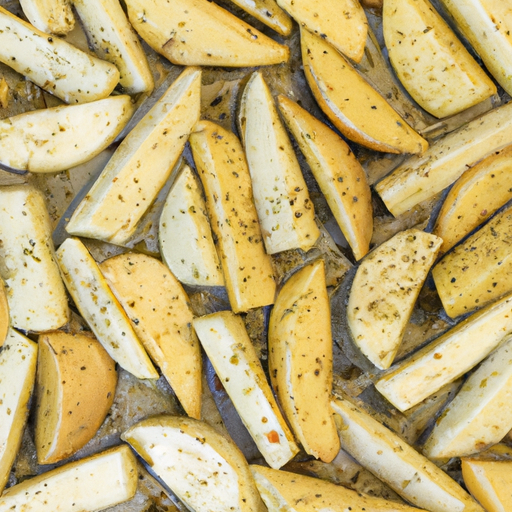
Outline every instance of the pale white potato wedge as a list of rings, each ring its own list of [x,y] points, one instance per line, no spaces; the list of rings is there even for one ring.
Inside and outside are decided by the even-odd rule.
[[[59,38],[50,36],[15,16],[0,6],[0,61],[27,77],[39,86],[67,103],[82,103],[104,98],[110,94],[119,81],[119,71],[113,64],[99,59],[88,54]]]
[[[291,460],[299,450],[275,400],[256,352],[248,335],[242,318],[229,311],[223,311],[194,319],[193,324],[201,343],[226,391],[231,399],[240,417],[267,463],[274,469],[278,469]]]
[[[234,312],[244,312],[252,308],[273,304],[276,288],[271,260],[264,247],[256,209],[253,202],[253,193],[249,171],[243,150],[239,140],[233,133],[210,121],[200,121],[189,138],[192,152],[206,196],[206,203],[213,230],[216,236],[218,249],[230,304]]]
[[[9,329],[10,323],[10,318],[8,301],[4,283],[2,278],[0,278],[0,347],[2,346],[6,338]]]
[[[385,0],[383,11],[383,33],[390,61],[401,83],[418,104],[428,112],[439,118],[456,114],[484,100],[497,92],[496,86],[477,63],[428,0]]]
[[[100,264],[100,269],[131,321],[134,330],[151,357],[173,389],[186,412],[189,416],[200,419],[201,415],[201,374],[202,362],[199,342],[192,327],[193,316],[188,297],[181,285],[163,263],[156,259],[146,255],[125,253],[106,260]]]
[[[421,202],[431,198],[453,183],[470,167],[484,158],[512,143],[512,102],[494,109],[434,142],[423,155],[413,156],[400,165],[390,174],[376,184],[375,188],[392,214],[397,216],[405,212]]]
[[[232,2],[240,7],[257,19],[274,30],[282,36],[289,36],[291,32],[293,24],[291,19],[286,12],[280,8],[276,0],[231,0]]]
[[[206,204],[197,178],[189,166],[185,165],[173,184],[160,215],[158,235],[160,252],[163,260],[179,281],[185,284],[194,286],[223,286],[225,283],[216,248],[214,243],[210,224],[206,210]]]
[[[96,512],[131,499],[135,494],[137,488],[138,476],[137,463],[135,457],[128,446],[123,445],[62,466],[24,481],[8,489],[0,498],[0,510],[8,510],[28,512],[51,512],[76,510],[82,512]]]
[[[111,144],[129,120],[133,112],[133,108],[130,97],[126,95],[119,95],[79,105],[69,105],[28,112],[12,117],[0,120],[0,162],[14,169],[39,173],[53,173],[63,171],[88,161],[97,155]]]
[[[348,242],[357,261],[368,252],[373,230],[373,213],[371,193],[365,171],[349,147],[342,138],[296,103],[281,94],[278,98],[278,106],[288,128],[297,142],[315,178],[318,183],[341,230]]]
[[[287,133],[280,119],[270,91],[261,73],[257,72],[252,75],[243,92],[239,115],[240,130],[250,170],[255,203],[267,253],[273,254],[286,250],[297,248],[306,251],[312,247],[320,235],[315,219],[314,210],[303,175]]]
[[[11,469],[19,450],[25,425],[29,412],[29,402],[35,382],[38,345],[11,328],[8,332],[3,348],[0,354],[0,494],[8,481]]]
[[[154,80],[145,54],[137,36],[130,24],[118,0],[72,0],[74,6],[86,31],[89,41],[98,57],[114,64],[120,71],[119,83],[127,93],[132,94],[143,92],[150,92],[154,86]]]
[[[194,419],[176,416],[157,416],[139,422],[122,434],[122,439],[129,443],[140,456],[150,465],[152,469],[186,505],[188,509],[197,512],[230,512],[234,510],[242,512],[263,512],[265,508],[258,493],[248,465],[243,455],[233,442],[220,434],[209,425]]]
[[[187,68],[170,87],[122,142],[89,192],[81,202],[73,214],[66,229],[70,234],[98,239],[116,244],[122,244],[133,234],[140,219],[152,203],[169,176],[184,147],[191,129],[199,119],[200,105],[201,70],[197,68]]]
[[[105,349],[118,364],[136,377],[142,379],[157,379],[159,376],[132,327],[129,319],[110,289],[97,264],[81,241],[76,238],[67,238],[57,251],[57,258],[64,282],[80,313]]]
[[[394,153],[423,153],[428,147],[427,141],[421,137],[353,67],[338,51],[320,37],[302,28],[301,34],[302,58],[307,81],[318,104],[337,129],[349,139],[373,150]]]
[[[332,390],[332,342],[330,307],[325,281],[324,260],[319,260],[296,272],[285,284],[279,293],[270,318],[268,333],[269,369],[272,384],[284,413],[293,431],[307,453],[327,462],[331,462],[339,452],[340,446],[332,411],[329,404]]]
[[[156,51],[175,64],[184,65],[238,67],[279,64],[289,59],[289,48],[271,39],[216,4],[207,0],[174,0],[170,2],[163,0],[126,0],[130,22],[142,38]]]
[[[376,248],[361,262],[352,284],[347,309],[347,321],[354,341],[368,359],[380,369],[386,369],[390,367],[396,355],[418,296],[429,271],[437,256],[442,240],[434,235],[415,229],[411,229],[400,232]]]
[[[512,427],[512,412],[510,405],[512,398],[512,340],[509,336],[506,341],[484,361],[465,383],[455,398],[445,409],[439,418],[423,449],[424,454],[431,459],[437,459],[466,456],[480,452],[502,440]]]
[[[388,485],[403,498],[417,507],[421,507],[431,512],[484,512],[481,506],[475,502],[467,492],[433,463],[416,451],[397,435],[359,408],[342,398],[337,398],[330,403],[336,415],[340,438],[343,448],[363,466]]]
[[[84,334],[71,334],[56,331],[38,337],[39,348],[36,393],[35,441],[38,464],[55,463],[72,455],[92,439],[103,422],[114,400],[117,382],[115,363],[97,340]]]
[[[365,13],[358,0],[277,0],[278,4],[290,14],[297,22],[301,26],[321,37],[354,62],[360,62],[363,56],[368,30],[368,24]]]
[[[75,24],[75,17],[72,10],[70,0],[20,0],[20,4],[26,17],[33,26],[45,33],[51,33],[59,35],[65,35],[73,29]]]
[[[0,253],[0,275],[5,282],[11,322],[12,326],[29,331],[44,331],[56,329],[67,323],[69,315],[68,300],[55,258],[50,219],[43,194],[33,187],[24,185],[15,185],[0,188]]]
[[[474,367],[496,348],[512,328],[512,296],[508,295],[474,314],[450,329],[414,354],[393,367],[375,383],[376,389],[401,411],[409,409],[440,389],[444,385],[455,380]]]

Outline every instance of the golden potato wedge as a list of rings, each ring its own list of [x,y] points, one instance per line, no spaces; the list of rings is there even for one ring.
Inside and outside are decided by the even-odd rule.
[[[94,436],[104,420],[114,400],[117,382],[115,363],[97,340],[83,334],[71,334],[56,331],[38,337],[39,346],[36,394],[37,398],[35,428],[35,441],[38,463],[43,464],[54,463],[67,458],[83,447]]]
[[[456,114],[484,100],[497,92],[496,86],[468,52],[448,25],[432,6],[429,0],[385,0],[383,11],[383,33],[390,61],[401,83],[418,104],[428,112],[439,118]]]
[[[270,257],[265,252],[257,213],[253,201],[253,194],[249,171],[243,150],[239,140],[233,133],[210,121],[200,121],[189,138],[192,152],[206,195],[206,203],[213,230],[215,234],[230,304],[234,312],[244,312],[252,308],[273,304],[276,286]]]
[[[320,37],[302,29],[301,34],[302,60],[307,81],[318,104],[337,129],[349,139],[373,150],[394,153],[423,153],[428,147],[427,141],[411,128],[387,102],[352,66],[340,53]]]
[[[20,4],[26,17],[31,24],[42,32],[60,35],[65,35],[73,29],[75,24],[75,17],[69,0],[20,0]]]
[[[416,229],[411,229],[400,232],[376,248],[363,260],[358,269],[351,288],[347,310],[347,321],[354,341],[368,359],[380,369],[386,369],[390,367],[398,350],[418,296],[432,264],[434,263],[442,241],[439,237]]]
[[[267,463],[275,469],[280,468],[296,455],[299,450],[275,400],[256,352],[248,335],[242,318],[229,311],[223,311],[194,319],[193,324],[201,343],[226,391],[231,399],[240,417]]]
[[[278,106],[288,128],[297,142],[314,176],[317,181],[342,232],[349,244],[357,261],[368,252],[373,230],[372,202],[371,193],[365,171],[348,146],[341,137],[293,101],[280,94],[278,98]]]
[[[139,422],[122,434],[122,439],[130,444],[139,455],[150,465],[152,469],[190,509],[196,512],[210,512],[214,510],[221,512],[229,512],[236,509],[242,512],[263,512],[265,509],[257,490],[249,467],[243,455],[232,441],[221,435],[209,425],[194,419],[176,416],[157,416]]]
[[[23,432],[29,412],[29,403],[35,381],[38,345],[16,331],[10,327],[0,355],[0,495],[8,481],[10,472],[22,441]]]
[[[270,318],[268,336],[269,358],[269,370],[272,384],[284,413],[293,431],[307,453],[327,462],[331,462],[336,456],[340,448],[332,411],[329,404],[332,387],[332,343],[330,308],[325,281],[324,260],[318,260],[295,273],[285,284],[279,293]]]
[[[146,255],[125,253],[106,260],[99,265],[100,269],[131,321],[134,330],[152,359],[156,363],[176,394],[187,414],[200,420],[201,414],[201,373],[202,363],[199,343],[192,327],[193,314],[186,294],[181,285],[163,263],[156,259]]]
[[[321,235],[315,221],[314,210],[303,175],[287,133],[280,119],[270,91],[261,73],[257,72],[252,75],[245,88],[242,96],[239,117],[240,130],[250,170],[255,203],[267,253],[272,254],[291,249],[299,248],[305,251],[309,250]]]
[[[23,113],[0,121],[0,162],[14,169],[39,173],[53,173],[63,171],[88,161],[97,155],[111,144],[127,123],[133,112],[133,108],[130,97],[126,95],[118,95],[84,104],[63,106]]]
[[[12,14],[0,6],[0,61],[21,74],[26,76],[40,87],[68,103],[82,103],[107,98],[119,81],[119,70],[112,64],[89,55],[61,39],[52,37]]]
[[[10,323],[10,318],[8,301],[4,283],[2,278],[0,278],[0,347],[2,346],[6,338],[9,329]]]
[[[260,21],[274,30],[282,36],[289,36],[291,32],[293,24],[291,19],[285,11],[281,9],[275,0],[230,0],[234,3]]]
[[[130,22],[142,38],[156,51],[176,65],[242,67],[278,64],[287,61],[289,57],[289,48],[274,41],[216,4],[205,0],[174,0],[170,2],[163,0],[126,0]]]

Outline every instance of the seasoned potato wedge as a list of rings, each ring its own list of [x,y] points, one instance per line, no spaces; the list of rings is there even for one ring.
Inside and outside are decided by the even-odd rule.
[[[435,260],[442,240],[434,235],[415,229],[398,232],[390,239],[373,250],[362,262],[358,269],[351,288],[347,311],[348,324],[355,343],[369,360],[380,369],[389,368],[395,357],[417,298],[431,266]]]
[[[201,373],[202,363],[199,343],[192,327],[193,314],[186,294],[181,285],[163,263],[156,259],[146,255],[125,253],[106,260],[100,264],[100,269],[129,318],[136,333],[153,360],[159,367],[176,394],[187,414],[198,419],[201,415]]]
[[[133,112],[131,98],[125,94],[83,104],[63,106],[29,112],[1,120],[0,125],[0,162],[14,169],[39,173],[53,173],[63,171],[88,161],[109,146],[127,123]]]
[[[20,0],[20,4],[25,15],[32,25],[43,32],[61,35],[65,35],[73,29],[75,24],[75,18],[71,6],[70,0]]]
[[[320,37],[302,29],[301,34],[302,57],[306,79],[319,106],[340,132],[351,140],[376,151],[395,153],[423,153],[428,147],[427,141],[411,128],[377,91],[364,79],[340,53]]]
[[[240,7],[257,19],[274,30],[281,35],[285,36],[289,36],[291,32],[293,24],[291,19],[285,11],[281,9],[275,0],[231,0],[232,2]]]
[[[4,283],[2,278],[0,278],[0,347],[2,346],[6,338],[9,329],[10,321],[9,307]]]
[[[296,272],[285,284],[279,293],[270,318],[268,337],[269,355],[269,370],[273,387],[287,419],[306,452],[326,462],[331,462],[336,456],[340,448],[332,411],[329,404],[332,387],[332,339],[329,301],[325,283],[324,263],[321,259]]]
[[[263,512],[265,509],[257,490],[248,465],[243,455],[232,441],[223,436],[206,423],[189,418],[174,416],[157,416],[139,422],[126,431],[122,436],[151,467],[154,471],[186,505],[188,509],[198,512],[209,512],[213,509],[219,512],[229,512],[236,509],[242,512]]]

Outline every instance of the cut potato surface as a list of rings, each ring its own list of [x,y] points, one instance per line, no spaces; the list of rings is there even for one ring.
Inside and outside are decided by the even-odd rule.
[[[61,35],[65,35],[73,29],[75,24],[75,20],[70,1],[66,0],[20,0],[20,4],[26,17],[32,25],[43,32]]]
[[[293,22],[286,12],[280,8],[276,0],[231,0],[232,2],[240,7],[257,19],[274,30],[281,35],[285,36],[289,36],[292,30]]]
[[[10,321],[9,307],[4,283],[1,277],[0,280],[0,347],[2,346],[6,338],[9,329]]]

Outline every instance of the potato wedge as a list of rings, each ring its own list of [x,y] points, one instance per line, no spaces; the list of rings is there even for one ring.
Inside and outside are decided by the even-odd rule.
[[[368,359],[380,369],[386,369],[390,367],[398,350],[417,298],[429,271],[437,256],[442,240],[434,235],[415,229],[411,229],[400,232],[376,248],[361,262],[351,287],[347,311],[347,321],[354,341]]]
[[[89,55],[61,39],[52,37],[13,15],[4,8],[0,6],[0,61],[20,73],[26,76],[40,87],[68,103],[82,103],[107,98],[119,81],[119,70],[112,64]]]
[[[8,481],[10,472],[21,444],[23,432],[29,412],[29,402],[35,382],[38,345],[16,331],[10,327],[0,357],[0,495]]]
[[[2,346],[7,336],[10,324],[10,319],[9,308],[5,286],[2,278],[0,278],[0,347]]]
[[[216,238],[230,304],[234,312],[244,312],[252,308],[273,304],[276,286],[270,257],[265,252],[257,213],[253,201],[253,193],[249,171],[243,150],[239,140],[233,133],[210,121],[200,121],[190,137],[190,144],[206,196],[206,204]]]
[[[115,363],[97,340],[83,334],[70,334],[56,331],[39,337],[38,342],[39,348],[38,357],[35,441],[38,463],[43,464],[54,463],[67,458],[83,447],[97,432],[104,420],[114,400],[117,382]]]
[[[291,19],[285,11],[281,9],[275,0],[230,0],[234,3],[260,21],[274,30],[281,35],[286,37],[290,35],[292,29],[293,23]]]
[[[455,380],[474,367],[496,348],[512,328],[512,295],[508,295],[472,315],[453,327],[420,350],[395,366],[375,383],[376,389],[401,411],[409,409],[440,389],[444,385]]]
[[[261,73],[257,72],[250,77],[243,93],[239,115],[240,130],[251,175],[255,203],[267,253],[273,254],[286,250],[297,248],[306,251],[312,247],[320,235],[314,216],[314,207],[309,197],[308,190],[290,140],[280,119],[270,91]]]
[[[323,260],[318,260],[295,273],[285,284],[279,293],[270,317],[268,337],[269,357],[269,370],[272,384],[284,413],[293,431],[307,453],[327,462],[331,462],[336,456],[340,448],[332,411],[329,404],[332,387],[332,342],[330,308],[325,282],[324,264]]]
[[[42,32],[60,35],[65,35],[73,29],[75,24],[75,17],[72,10],[70,0],[20,0],[20,4],[26,17],[31,24]]]
[[[57,258],[65,284],[78,309],[100,342],[112,358],[122,367],[136,377],[142,379],[157,379],[159,376],[131,326],[130,321],[110,289],[97,264],[81,241],[75,238],[67,238],[57,251]]]
[[[359,408],[342,398],[337,398],[331,402],[336,418],[342,447],[363,466],[391,487],[395,492],[414,505],[432,512],[483,512],[482,508],[453,480],[443,471],[425,457],[417,452],[397,435]]]
[[[219,6],[207,0],[174,0],[170,2],[163,0],[126,0],[128,15],[131,23],[140,36],[156,51],[176,65],[242,67],[278,64],[287,61],[289,57],[289,48],[279,44]]]
[[[275,400],[256,352],[248,335],[242,318],[229,311],[223,311],[194,319],[193,324],[201,343],[222,383],[247,429],[267,463],[275,469],[280,468],[296,455],[299,450]]]
[[[483,362],[464,384],[455,398],[444,410],[438,420],[423,449],[423,453],[431,459],[467,456],[477,453],[499,442],[512,428],[512,412],[509,406],[512,396],[512,338],[508,337],[506,341]]]
[[[395,216],[402,214],[419,203],[431,198],[453,183],[470,167],[484,158],[512,143],[512,101],[487,113],[434,142],[423,155],[410,157],[390,174],[377,183],[375,188],[391,213]]]
[[[63,106],[29,112],[1,120],[0,125],[0,162],[14,169],[39,173],[54,173],[70,169],[91,159],[109,146],[124,127],[134,112],[130,96],[121,95],[78,105]]]
[[[328,127],[310,114],[296,103],[281,94],[278,98],[278,106],[288,128],[297,142],[314,176],[317,181],[342,232],[349,244],[357,261],[368,252],[373,230],[372,200],[367,178],[364,170],[344,140]]]
[[[200,106],[201,70],[196,68],[187,68],[178,78],[124,140],[118,148],[87,195],[81,202],[73,214],[66,229],[70,234],[98,239],[117,244],[123,244],[134,232],[139,220],[152,203],[167,180],[186,143],[188,135],[199,118]]]
[[[163,263],[156,259],[142,254],[125,253],[106,260],[100,264],[100,269],[131,321],[136,334],[173,389],[188,415],[200,419],[201,415],[201,374],[202,362],[199,342],[192,327],[193,314],[186,294],[181,285]]]
[[[174,416],[158,416],[141,421],[122,434],[122,439],[129,443],[140,456],[150,465],[152,469],[190,509],[196,512],[229,512],[236,509],[242,512],[263,512],[265,509],[257,490],[248,465],[243,455],[232,441],[221,435],[206,423],[189,418]]]
[[[373,150],[394,153],[423,153],[428,147],[427,141],[411,128],[387,102],[352,66],[341,54],[320,37],[302,29],[301,34],[302,60],[307,81],[318,104],[337,129],[349,139]]]
[[[176,179],[168,195],[161,213],[159,223],[159,246],[162,259],[176,277],[184,284],[195,286],[224,286],[225,282],[213,238],[210,224],[206,210],[206,205],[197,178],[189,166],[185,165]]]
[[[138,476],[137,463],[135,457],[128,446],[122,445],[77,461],[69,463],[47,472],[26,480],[19,484],[9,488],[0,498],[0,510],[8,510],[28,512],[49,512],[78,510],[82,512],[95,512],[129,500],[134,496],[137,488]]]
[[[390,61],[401,83],[418,104],[428,112],[439,118],[456,114],[484,100],[497,92],[496,86],[468,52],[448,25],[432,6],[429,0],[385,0],[383,11],[383,33]]]
[[[69,315],[68,300],[55,258],[50,220],[43,194],[31,186],[15,185],[0,188],[0,263],[0,275],[5,282],[12,326],[29,331],[44,331],[56,329],[67,323]]]

